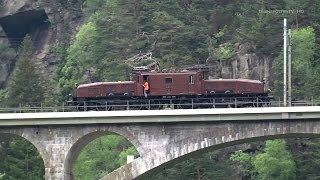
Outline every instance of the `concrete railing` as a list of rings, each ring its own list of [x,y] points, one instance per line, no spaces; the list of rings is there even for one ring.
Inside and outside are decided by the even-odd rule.
[[[258,102],[246,101],[237,101],[237,99],[233,99],[232,102],[228,101],[223,102],[219,101],[206,103],[200,102],[192,101],[185,103],[175,102],[177,103],[154,103],[150,102],[150,100],[141,106],[133,105],[128,102],[124,105],[114,105],[112,111],[117,110],[148,110],[167,109],[165,110],[172,109],[196,109],[223,108],[231,108],[238,107],[237,105],[241,103],[244,104],[251,104],[250,108],[251,107],[284,107],[283,101],[279,100],[275,100],[268,102],[264,102],[256,101]],[[52,112],[63,112],[86,111],[106,111],[111,110],[106,102],[106,105],[97,105],[91,106],[93,105],[73,106],[63,104],[60,106],[55,106],[53,107],[41,105],[31,106],[7,107],[0,107],[0,113],[29,113]],[[292,101],[291,106],[320,106],[320,101],[309,100],[305,101],[304,99],[299,101]]]

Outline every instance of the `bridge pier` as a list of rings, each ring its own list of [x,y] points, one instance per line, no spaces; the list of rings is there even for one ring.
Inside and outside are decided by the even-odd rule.
[[[23,126],[0,128],[0,135],[5,134],[11,136],[15,135],[26,139],[35,146],[42,158],[45,170],[45,180],[74,180],[73,168],[76,159],[82,150],[88,143],[97,138],[105,135],[114,134],[118,134],[125,137],[134,144],[141,153],[143,150],[136,139],[129,131],[124,128],[112,125],[80,125],[76,126],[72,125],[73,126]]]
[[[30,142],[35,146],[42,158],[44,164],[45,172],[45,180],[73,180],[73,173],[70,171],[66,171],[65,164],[71,164],[66,162],[67,158],[67,154],[74,143],[76,139],[80,138],[80,135],[70,128],[50,127],[42,127],[26,127],[4,128],[0,128],[0,134],[16,135],[24,138]]]

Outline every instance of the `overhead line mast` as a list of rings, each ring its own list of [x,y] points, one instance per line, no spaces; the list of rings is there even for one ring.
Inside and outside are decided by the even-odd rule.
[[[284,50],[284,69],[283,73],[284,71],[284,75],[283,77],[284,79],[283,86],[284,84],[283,89],[283,105],[286,106],[287,106],[287,20],[288,19],[284,18],[284,46],[283,44]]]

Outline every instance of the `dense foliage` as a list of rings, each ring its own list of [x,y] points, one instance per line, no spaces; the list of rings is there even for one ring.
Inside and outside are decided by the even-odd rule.
[[[318,99],[319,89],[319,82],[318,78],[319,68],[320,68],[316,61],[315,57],[316,53],[316,36],[313,28],[309,26],[307,27],[293,30],[292,35],[292,83],[292,97],[295,99],[305,99],[312,96]],[[277,60],[274,64],[273,69],[275,73],[274,78],[274,84],[275,90],[274,95],[281,96],[283,89],[283,54],[277,58]]]
[[[261,151],[255,154],[250,154],[239,151],[235,152],[230,158],[232,162],[237,162],[240,174],[244,179],[248,179],[267,180],[271,179],[280,180],[294,180],[295,178],[296,166],[290,151],[288,151],[285,140],[279,140],[275,140],[271,141],[271,140],[266,141],[264,149],[261,149]]]
[[[264,150],[265,152],[257,155],[253,163],[256,170],[258,174],[258,179],[263,180],[273,179],[276,180],[291,180],[295,179],[295,164],[292,158],[292,155],[287,151],[286,146],[286,142],[283,140],[276,140],[272,141],[266,141],[266,146]]]
[[[60,74],[59,84],[63,97],[70,93],[75,82],[87,82],[125,80],[129,78],[125,60],[140,53],[152,52],[154,57],[160,60],[162,68],[173,68],[187,64],[205,63],[209,60],[225,60],[234,58],[237,54],[235,45],[248,43],[252,46],[243,53],[255,53],[262,57],[268,57],[275,59],[272,78],[274,82],[272,89],[276,89],[274,95],[281,97],[281,68],[282,25],[284,17],[288,18],[289,28],[293,28],[293,58],[293,75],[293,84],[294,90],[293,95],[298,99],[317,95],[318,91],[314,86],[320,83],[317,79],[318,57],[317,53],[318,46],[316,36],[320,33],[319,22],[320,18],[316,15],[320,6],[318,2],[311,5],[313,1],[287,0],[269,2],[264,0],[255,1],[249,0],[238,2],[238,1],[168,0],[161,2],[155,2],[147,0],[113,0],[109,1],[103,0],[85,0],[84,6],[87,21],[82,27],[66,54],[66,63]],[[305,72],[302,67],[306,68],[310,60],[312,71]],[[305,78],[305,74],[300,73],[307,73],[308,82],[302,82],[301,78]],[[308,35],[309,39],[299,42]],[[304,48],[309,50],[302,54]],[[307,92],[303,89],[311,89]],[[310,42],[301,46],[305,42]]]
[[[170,168],[163,169],[163,171],[148,178],[150,179],[159,180],[173,179],[182,180],[191,180],[195,179],[208,180],[214,179],[225,180],[232,179],[236,177],[231,166],[231,162],[226,160],[227,157],[223,151],[216,151],[212,152],[199,156],[201,157],[191,158],[189,159],[177,164]]]
[[[144,0],[83,0],[83,10],[86,17],[83,25],[73,41],[60,47],[53,46],[53,51],[64,63],[58,73],[58,82],[49,84],[59,85],[61,100],[65,100],[65,96],[71,92],[75,82],[79,83],[101,81],[110,81],[125,80],[129,78],[128,68],[124,60],[141,53],[152,52],[153,56],[161,61],[162,68],[172,68],[183,65],[203,63],[214,61],[226,61],[235,57],[239,54],[237,47],[244,44],[251,45],[243,53],[256,53],[260,58],[268,57],[273,60],[272,81],[275,96],[281,97],[283,72],[282,31],[283,17],[288,18],[288,24],[292,31],[292,62],[293,99],[319,98],[319,92],[320,82],[319,78],[320,68],[319,38],[320,30],[320,1],[308,0],[245,0],[241,1],[231,0],[164,0],[160,1]],[[189,159],[155,175],[152,179],[227,179],[231,177],[246,179],[317,179],[319,175],[318,169],[320,156],[318,139],[296,139],[287,141],[290,149],[286,149],[285,141],[267,141],[265,148],[258,148],[255,153],[236,152],[228,161],[228,155],[221,156],[222,152],[214,152],[204,155],[198,159]],[[20,104],[29,105],[35,102],[52,104],[52,100],[57,99],[48,89],[53,89],[42,81],[42,77],[32,59],[32,42],[27,36],[19,53],[15,71],[8,89],[0,91],[0,106],[7,105],[16,106]],[[97,179],[123,164],[127,154],[137,155],[136,150],[121,137],[109,136],[95,140],[89,144],[80,155],[75,166],[76,178],[81,179]],[[27,179],[22,176],[27,174],[29,179],[43,179],[43,171],[42,162],[30,143],[17,148],[17,144],[25,144],[21,140],[11,139],[0,139],[0,179]],[[0,62],[10,62],[14,60],[15,52],[7,46],[0,44]],[[70,6],[69,1],[60,1],[62,5]]]
[[[14,137],[1,135],[0,142],[0,180],[18,180],[22,179],[27,180],[44,180],[44,165],[40,155],[35,147],[29,142],[19,137]]]
[[[134,147],[124,138],[120,136],[114,135],[110,135],[98,138],[88,144],[83,150],[77,159],[75,169],[75,175],[76,179],[81,180],[95,179],[99,179],[106,175],[109,172],[111,172],[127,162],[127,155],[134,155],[136,158],[138,155],[138,153]]]

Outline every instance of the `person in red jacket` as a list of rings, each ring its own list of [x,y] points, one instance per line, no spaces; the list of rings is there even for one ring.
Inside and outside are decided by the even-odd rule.
[[[147,92],[149,89],[149,84],[146,79],[143,85],[144,91],[144,95],[146,99],[147,97]]]

